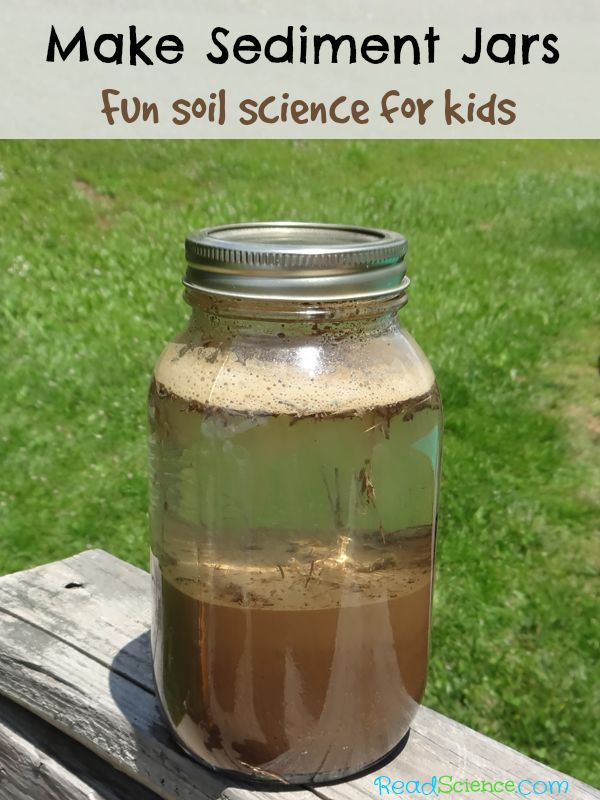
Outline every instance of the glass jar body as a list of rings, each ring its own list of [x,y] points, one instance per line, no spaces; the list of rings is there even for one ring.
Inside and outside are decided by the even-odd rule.
[[[435,378],[423,353],[398,322],[394,308],[376,308],[371,304],[335,304],[335,308],[259,317],[245,302],[233,307],[199,299],[188,328],[167,346],[156,366],[150,394],[152,568],[154,592],[153,653],[155,676],[162,708],[181,745],[207,765],[261,779],[298,783],[331,780],[355,773],[384,757],[405,736],[422,694],[426,678],[442,416]]]

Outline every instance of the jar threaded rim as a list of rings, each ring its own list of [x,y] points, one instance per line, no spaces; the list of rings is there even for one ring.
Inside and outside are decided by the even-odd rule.
[[[390,296],[402,293],[408,285],[404,260],[408,245],[405,236],[389,230],[348,225],[298,222],[260,222],[217,226],[191,232],[186,239],[185,248],[188,266],[183,282],[186,287],[213,294],[260,299],[314,301],[348,300]]]

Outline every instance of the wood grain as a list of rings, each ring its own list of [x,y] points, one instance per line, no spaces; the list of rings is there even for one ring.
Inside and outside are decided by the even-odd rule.
[[[274,798],[278,792],[246,788],[201,767],[178,749],[161,717],[155,697],[149,651],[150,581],[148,574],[101,551],[87,551],[71,558],[0,579],[0,692],[74,740],[118,770],[167,800],[207,800],[221,796],[241,800]],[[435,712],[422,707],[413,725],[407,746],[393,762],[361,778],[311,790],[300,788],[289,793],[296,800],[310,800],[315,794],[326,800],[348,800],[366,795],[373,798],[379,797],[373,778],[384,775],[393,780],[429,780],[434,775],[453,775],[455,779],[518,780],[569,780],[568,800],[600,800],[599,792]],[[531,797],[552,797],[549,791]]]
[[[82,800],[158,800],[157,795],[110,767],[106,762],[94,755],[85,747],[76,743],[68,736],[60,734],[55,728],[5,698],[0,697],[0,797],[4,800]]]

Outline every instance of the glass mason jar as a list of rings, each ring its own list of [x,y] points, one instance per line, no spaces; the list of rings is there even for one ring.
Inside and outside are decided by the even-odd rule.
[[[167,345],[156,366],[150,390],[152,567],[154,600],[152,643],[155,678],[162,709],[180,745],[210,767],[260,779],[299,783],[336,779],[372,766],[396,748],[407,732],[423,692],[426,677],[440,457],[441,404],[432,369],[417,344],[400,325],[397,312],[406,301],[405,238],[389,231],[317,224],[263,223],[220,227],[194,232],[186,241],[185,297],[192,310],[189,326]]]

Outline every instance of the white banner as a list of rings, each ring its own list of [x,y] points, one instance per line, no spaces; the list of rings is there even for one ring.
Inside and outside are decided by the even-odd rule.
[[[595,90],[600,70],[600,4],[594,0],[468,0],[419,2],[400,0],[293,2],[289,0],[224,0],[210,4],[196,0],[134,1],[99,0],[86,6],[75,0],[2,0],[0,67],[0,137],[9,138],[597,138],[600,132],[600,109]]]

